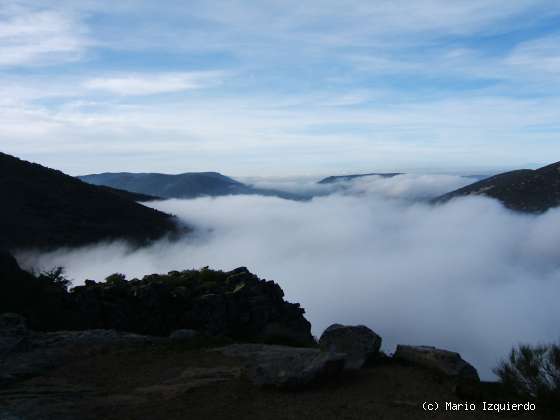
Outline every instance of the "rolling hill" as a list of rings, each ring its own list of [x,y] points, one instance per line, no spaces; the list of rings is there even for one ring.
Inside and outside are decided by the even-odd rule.
[[[487,178],[446,194],[434,200],[437,204],[459,197],[473,195],[482,195],[497,199],[506,207],[512,210],[524,212],[539,213],[560,205],[560,161],[536,170],[525,169],[512,171],[500,174]]]
[[[83,181],[95,185],[116,188],[135,193],[151,195],[164,198],[176,198],[187,199],[207,196],[242,195],[256,195],[275,196],[287,199],[300,200],[306,197],[291,193],[269,189],[256,188],[240,182],[216,172],[191,172],[173,175],[160,173],[136,173],[121,172],[117,173],[106,173],[85,175],[77,177]]]
[[[393,177],[398,175],[402,175],[402,173],[369,173],[365,174],[355,174],[349,175],[331,176],[321,179],[317,184],[331,184],[337,182],[344,181],[348,181],[352,180],[356,178],[371,176],[378,176],[382,177],[387,178]]]
[[[174,217],[134,202],[152,197],[93,186],[58,171],[5,154],[0,152],[0,189],[4,198],[3,203],[0,207],[0,246],[9,250],[34,247],[48,248],[79,245],[105,240],[121,238],[140,243],[155,239],[169,233],[178,231]]]

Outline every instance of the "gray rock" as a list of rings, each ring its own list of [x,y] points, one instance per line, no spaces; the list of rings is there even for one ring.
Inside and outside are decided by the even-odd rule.
[[[189,340],[195,337],[199,334],[198,331],[190,329],[179,329],[181,330],[176,330],[172,332],[169,336],[170,339],[176,341],[182,341]]]
[[[239,378],[240,374],[240,368],[229,366],[214,366],[210,367],[190,367],[185,370],[177,377],[173,377],[160,383],[138,388],[134,392],[143,395],[151,399],[155,398],[162,399],[172,399],[192,390],[233,380]]]
[[[14,382],[20,378],[36,375],[44,370],[61,365],[82,351],[90,353],[104,349],[110,346],[135,345],[147,345],[167,340],[166,338],[146,336],[109,330],[60,331],[43,333],[29,330],[23,337],[16,336],[14,337],[8,336],[4,338],[14,338],[20,341],[11,344],[11,349],[0,356],[0,386]],[[0,334],[0,348],[3,344],[3,338]]]
[[[29,332],[26,326],[25,320],[21,315],[10,313],[5,313],[0,315],[0,359],[6,357],[8,354],[25,346]]]
[[[319,342],[321,349],[332,352],[342,353],[346,354],[345,369],[352,370],[360,369],[367,361],[378,356],[381,345],[382,338],[366,326],[361,325],[357,326],[346,326],[338,324],[333,324],[326,329],[321,336]]]
[[[418,346],[398,345],[394,354],[394,358],[435,370],[445,375],[462,379],[480,381],[479,376],[476,369],[467,362],[462,359],[459,353],[454,352],[429,346]]]
[[[216,350],[228,356],[243,358],[246,363],[246,374],[251,382],[260,386],[273,386],[283,388],[291,388],[304,386],[323,378],[338,375],[343,369],[345,355],[331,352],[323,352],[315,348],[301,348],[273,345],[251,344],[234,344]]]

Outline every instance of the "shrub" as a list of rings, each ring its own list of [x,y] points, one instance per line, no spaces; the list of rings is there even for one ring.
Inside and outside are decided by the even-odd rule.
[[[54,285],[59,286],[65,290],[68,290],[72,283],[72,280],[68,279],[64,274],[64,268],[59,266],[43,272],[39,274],[39,279],[48,281]]]
[[[120,273],[114,273],[105,278],[106,283],[110,284],[115,285],[121,284],[126,282],[126,277],[124,274]]]
[[[512,349],[508,359],[502,361],[494,371],[504,385],[522,397],[535,399],[545,407],[560,407],[560,345],[556,344],[534,346],[521,345],[517,348]]]

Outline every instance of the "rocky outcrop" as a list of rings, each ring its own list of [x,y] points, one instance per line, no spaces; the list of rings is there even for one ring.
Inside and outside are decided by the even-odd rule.
[[[462,359],[459,353],[428,346],[418,346],[398,345],[393,358],[435,370],[447,376],[455,377],[461,379],[479,381],[479,376],[475,368],[467,362]]]
[[[320,347],[325,351],[341,353],[345,353],[345,368],[351,370],[360,369],[367,361],[376,357],[379,353],[382,340],[380,336],[367,327],[362,325],[356,326],[346,326],[339,324],[333,324],[326,329],[321,336],[319,342]]]
[[[286,302],[281,288],[273,281],[261,280],[243,267],[227,272],[206,269],[198,270],[174,271],[164,275],[155,274],[127,281],[123,275],[116,274],[108,277],[105,282],[86,280],[85,284],[67,291],[63,282],[44,276],[36,277],[20,269],[12,256],[0,253],[0,312],[11,312],[21,314],[28,320],[30,328],[43,331],[100,329],[124,331],[147,335],[167,336],[175,330],[190,329],[211,335],[227,336],[237,340],[308,346],[315,344],[311,332],[311,325],[304,317],[304,311],[299,304]]]
[[[84,286],[76,287],[72,292],[72,298],[80,309],[81,328],[94,328],[115,329],[153,335],[167,335],[174,330],[191,329],[209,334],[226,336],[239,340],[285,343],[309,345],[314,343],[310,332],[311,326],[303,316],[304,310],[297,304],[286,302],[281,288],[274,282],[260,279],[242,267],[229,272],[214,271],[209,269],[170,272],[166,275],[151,275],[129,281],[115,275],[102,283],[89,282]]]
[[[324,352],[315,348],[300,348],[283,346],[251,344],[234,344],[217,350],[227,356],[245,359],[247,376],[252,383],[261,386],[272,386],[282,388],[295,388],[304,386],[323,378],[335,376],[342,372],[346,355],[332,352]]]

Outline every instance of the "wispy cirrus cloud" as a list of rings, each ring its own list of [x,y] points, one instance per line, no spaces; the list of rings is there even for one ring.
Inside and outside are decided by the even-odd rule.
[[[560,118],[560,105],[556,99],[510,99],[499,97],[467,97],[387,105],[382,102],[356,106],[333,106],[338,96],[323,96],[320,104],[301,96],[298,103],[292,95],[245,98],[205,98],[198,95],[182,95],[173,99],[161,97],[155,102],[137,103],[134,97],[124,97],[119,101],[104,99],[87,101],[77,98],[73,101],[63,101],[55,108],[7,105],[0,109],[0,120],[4,121],[2,146],[6,152],[28,149],[23,156],[33,160],[42,155],[44,163],[74,174],[109,170],[183,172],[187,170],[219,170],[232,175],[331,173],[357,171],[473,171],[508,168],[548,163],[557,148],[555,125]],[[84,156],[84,150],[99,158],[94,160],[72,159],[73,154]]]
[[[13,66],[49,64],[78,59],[87,46],[86,31],[75,16],[56,10],[35,10],[14,4],[0,7],[0,66]]]
[[[147,95],[192,90],[219,84],[223,78],[223,73],[215,71],[207,72],[181,72],[146,74],[137,73],[108,77],[100,77],[87,80],[83,84],[86,89],[102,91],[119,95]]]
[[[214,169],[236,174],[333,172],[424,169],[448,169],[452,166],[499,165],[509,167],[545,164],[558,149],[554,141],[560,131],[558,120],[558,24],[560,5],[548,0],[517,1],[479,0],[456,2],[437,0],[367,2],[358,0],[306,2],[267,0],[251,4],[245,2],[167,1],[165,7],[152,1],[129,2],[50,0],[5,0],[0,7],[0,81],[0,117],[3,150],[75,173],[118,168],[180,171],[188,169]],[[86,160],[84,149],[105,158]]]
[[[507,64],[520,70],[540,74],[552,75],[557,77],[560,76],[560,35],[556,34],[520,43],[507,58],[506,62]]]

